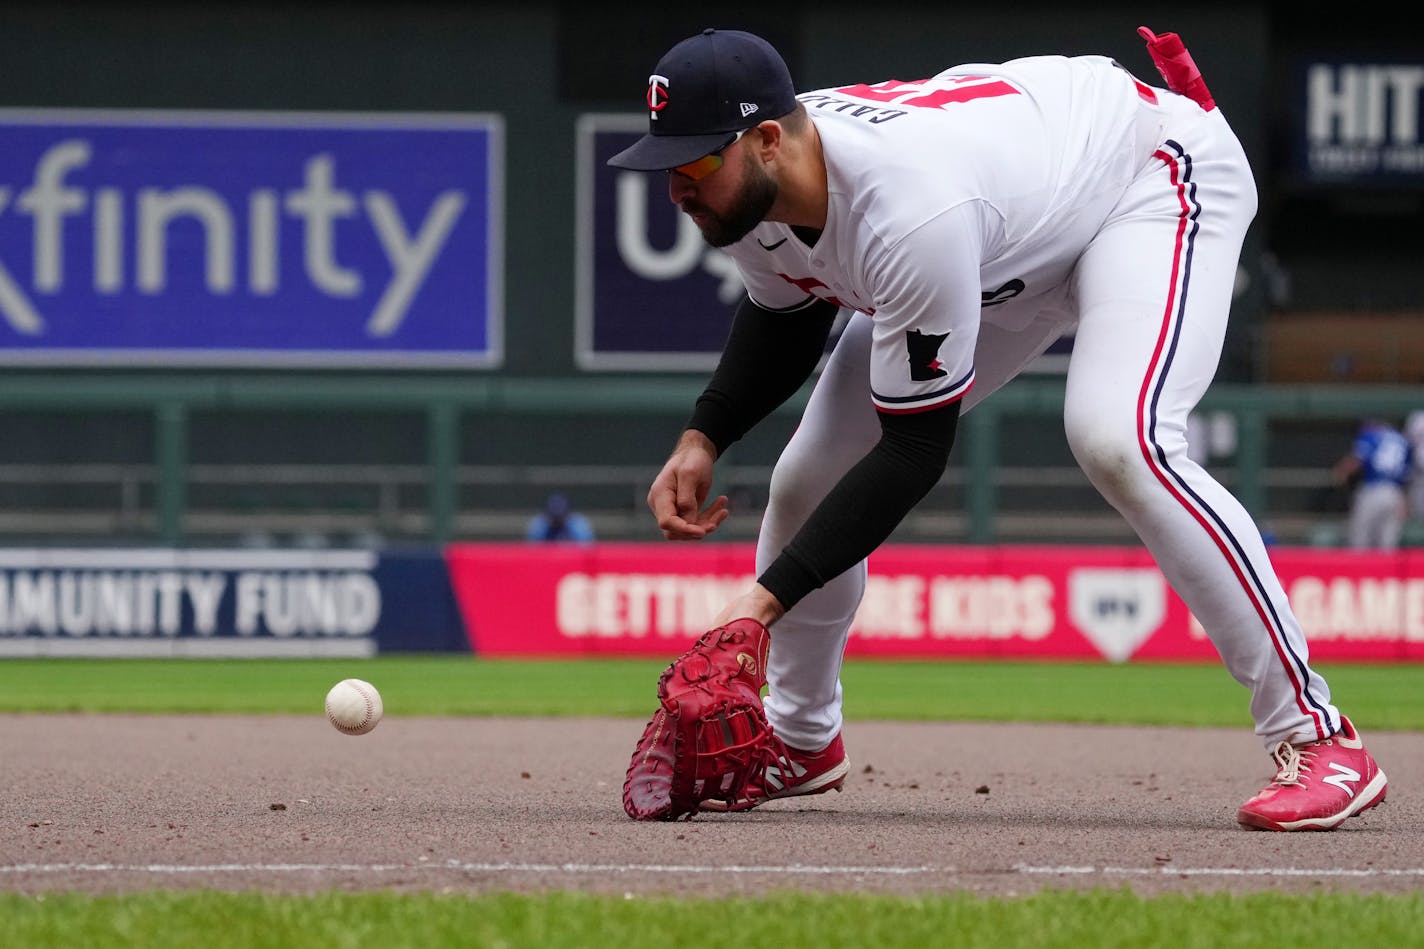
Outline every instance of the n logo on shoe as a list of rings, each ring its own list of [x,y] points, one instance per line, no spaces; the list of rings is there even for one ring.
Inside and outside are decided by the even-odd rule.
[[[1345,792],[1348,796],[1353,797],[1355,793],[1355,788],[1346,785],[1358,783],[1362,777],[1360,773],[1348,767],[1332,761],[1328,766],[1338,773],[1333,775],[1322,777],[1323,782],[1333,785]]]
[[[793,779],[802,777],[807,773],[807,769],[798,763],[787,758],[782,758],[778,765],[771,765],[765,770],[764,781],[766,786],[777,791],[783,790],[787,785],[783,778],[787,776]],[[783,770],[782,766],[786,766],[790,771]]]

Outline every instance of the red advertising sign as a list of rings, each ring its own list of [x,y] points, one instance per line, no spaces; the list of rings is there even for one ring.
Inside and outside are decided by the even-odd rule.
[[[892,657],[1074,658],[1111,660],[1215,660],[1217,654],[1202,628],[1167,584],[1144,549],[1131,547],[998,547],[890,545],[872,555],[867,589],[851,633],[847,655]],[[677,655],[708,626],[723,604],[754,581],[754,550],[751,544],[603,544],[584,546],[453,545],[447,552],[453,587],[473,650],[484,655]],[[1317,659],[1424,660],[1424,551],[1382,555],[1278,548],[1272,555]]]

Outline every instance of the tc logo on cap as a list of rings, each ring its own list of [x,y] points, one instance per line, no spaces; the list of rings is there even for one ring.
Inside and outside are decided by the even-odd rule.
[[[668,79],[662,75],[654,74],[649,77],[649,84],[646,97],[647,103],[651,111],[650,119],[657,119],[656,113],[665,108],[668,102]]]

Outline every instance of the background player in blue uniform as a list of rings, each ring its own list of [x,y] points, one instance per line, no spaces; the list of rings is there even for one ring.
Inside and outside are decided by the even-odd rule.
[[[1338,485],[1353,486],[1348,525],[1348,544],[1355,550],[1396,550],[1409,515],[1407,489],[1414,467],[1413,446],[1401,432],[1379,420],[1369,419],[1362,424],[1349,452],[1338,461],[1333,472]]]

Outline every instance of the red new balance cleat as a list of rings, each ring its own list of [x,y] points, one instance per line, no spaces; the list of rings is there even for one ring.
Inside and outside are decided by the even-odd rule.
[[[705,811],[738,811],[750,809],[770,800],[788,797],[823,793],[832,790],[841,791],[849,768],[849,763],[839,732],[827,747],[817,752],[802,751],[783,744],[777,762],[767,767],[763,775],[751,777],[744,797],[736,801],[708,801],[702,806]]]
[[[1387,777],[1366,749],[1352,724],[1342,716],[1340,732],[1326,739],[1298,745],[1282,741],[1270,753],[1279,767],[1275,778],[1259,793],[1244,804],[1238,812],[1238,821],[1244,828],[1276,831],[1331,830],[1348,818],[1385,801]]]

